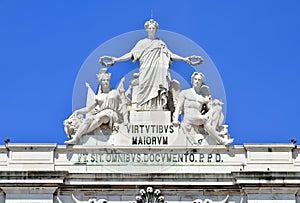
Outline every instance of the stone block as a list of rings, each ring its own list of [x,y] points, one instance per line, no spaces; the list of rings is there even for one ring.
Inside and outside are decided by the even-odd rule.
[[[141,124],[139,123],[146,124],[170,124],[171,122],[171,113],[170,111],[156,110],[154,111],[130,111],[130,123]]]

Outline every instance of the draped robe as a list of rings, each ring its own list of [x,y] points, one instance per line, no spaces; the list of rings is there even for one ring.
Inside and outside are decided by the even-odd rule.
[[[169,90],[170,76],[169,68],[171,61],[172,56],[172,52],[169,50],[164,42],[158,39],[154,39],[152,40],[147,38],[139,41],[133,49],[131,50],[133,61],[140,61],[139,78],[139,85],[137,97],[138,98],[137,102],[140,109],[148,110],[149,109],[161,109],[166,108],[162,105],[164,104],[163,99],[166,99],[168,90]]]

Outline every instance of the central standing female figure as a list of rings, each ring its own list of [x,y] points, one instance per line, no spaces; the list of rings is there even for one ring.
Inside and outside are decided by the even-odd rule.
[[[155,38],[155,34],[159,27],[157,22],[152,19],[146,22],[144,26],[148,34],[148,38],[143,39],[139,41],[131,51],[122,56],[118,58],[108,56],[104,56],[99,59],[101,64],[106,66],[110,66],[117,62],[125,61],[131,59],[135,62],[138,61],[140,62],[139,78],[139,84],[137,96],[138,100],[137,102],[139,110],[156,110],[167,109],[168,94],[170,83],[170,74],[169,67],[173,59],[186,62],[192,65],[202,64],[203,60],[200,56],[182,57],[177,55],[171,52],[163,41],[157,38]],[[104,60],[109,60],[109,63],[104,62]],[[193,60],[198,60],[195,62],[191,61]]]

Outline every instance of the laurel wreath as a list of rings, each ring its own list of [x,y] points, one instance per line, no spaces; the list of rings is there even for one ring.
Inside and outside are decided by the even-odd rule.
[[[112,61],[112,57],[108,56],[104,56],[100,58],[99,63],[105,66],[106,67],[108,67],[114,65],[114,63]]]
[[[203,63],[203,61],[202,57],[198,56],[190,56],[189,59],[190,60],[189,64],[193,66],[195,66],[199,65]]]

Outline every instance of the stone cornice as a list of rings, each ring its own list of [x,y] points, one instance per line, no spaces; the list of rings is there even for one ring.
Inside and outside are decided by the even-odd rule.
[[[30,186],[37,185],[42,185],[40,184],[47,185],[56,185],[63,184],[64,180],[67,176],[68,172],[66,171],[0,171],[0,182],[1,186],[6,186],[15,185],[13,186],[20,185],[32,185]]]

